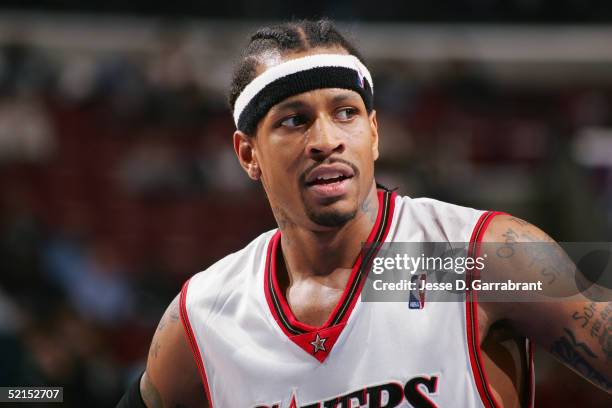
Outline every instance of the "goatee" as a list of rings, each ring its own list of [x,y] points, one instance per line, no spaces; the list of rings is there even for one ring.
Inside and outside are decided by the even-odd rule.
[[[327,227],[340,227],[344,226],[347,222],[353,219],[356,215],[356,210],[347,212],[331,211],[326,211],[316,212],[306,207],[306,213],[310,220],[319,225]]]

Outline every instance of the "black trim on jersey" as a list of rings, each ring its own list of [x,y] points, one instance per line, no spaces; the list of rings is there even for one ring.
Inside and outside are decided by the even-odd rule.
[[[392,193],[386,189],[383,194],[381,219],[372,243],[365,257],[362,259],[357,273],[351,284],[350,289],[341,306],[338,308],[335,316],[328,327],[338,324],[344,317],[363,279],[368,274],[364,272],[375,254],[380,244],[390,218],[390,207]],[[272,262],[273,256],[274,245],[269,245],[268,253],[267,255],[269,260],[267,273],[268,277],[268,288],[270,292],[276,314],[280,317],[279,321],[288,332],[294,335],[304,334],[309,332],[291,324],[288,318],[284,313],[280,304],[280,300],[275,290],[273,282],[273,270],[275,262]]]
[[[368,268],[372,259],[378,250],[380,242],[384,235],[389,216],[391,192],[385,189],[383,199],[381,221],[376,235],[365,256],[362,260],[359,266],[359,269],[348,294],[336,317],[332,320],[332,325],[338,324],[344,316],[355,294],[361,283],[363,277],[368,274],[363,272]]]
[[[378,190],[379,189],[390,192],[394,192],[394,191],[398,190],[399,187],[397,187],[389,188],[384,185],[380,183],[376,182],[376,186]]]
[[[285,329],[291,333],[295,335],[306,333],[303,330],[293,327],[283,312],[276,292],[274,288],[272,273],[272,269],[274,268],[273,255],[273,251],[278,248],[274,245],[269,245],[267,257],[268,256],[269,261],[268,264],[268,270],[266,271],[268,278],[268,289],[270,293],[271,297],[273,301],[275,311],[279,317],[282,324]]]

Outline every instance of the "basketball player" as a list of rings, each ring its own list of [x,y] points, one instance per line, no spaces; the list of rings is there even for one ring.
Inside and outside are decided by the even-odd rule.
[[[608,392],[612,391],[612,336],[610,324],[595,336],[571,315],[586,305],[600,321],[610,314],[610,305],[581,297],[574,303],[478,303],[475,295],[469,294],[464,302],[432,302],[412,311],[403,303],[360,302],[370,252],[361,255],[362,243],[405,242],[470,242],[474,245],[480,242],[552,242],[545,233],[524,221],[505,214],[479,211],[433,200],[404,198],[376,185],[373,166],[378,157],[377,117],[373,105],[373,80],[358,51],[327,21],[303,21],[259,29],[253,36],[235,73],[229,97],[237,129],[232,138],[238,159],[248,176],[263,185],[279,228],[261,235],[239,252],[230,255],[190,279],[163,315],[152,341],[145,372],[119,403],[118,407],[344,407],[509,407],[532,406],[533,387],[530,340],[550,351],[574,371]],[[510,279],[538,273],[545,267],[558,272],[558,282],[571,262],[540,256],[537,271],[527,259],[509,256],[494,263],[497,272]]]

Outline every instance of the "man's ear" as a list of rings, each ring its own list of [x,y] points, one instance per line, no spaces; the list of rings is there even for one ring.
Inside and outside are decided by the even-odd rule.
[[[233,141],[234,149],[237,155],[240,164],[250,178],[254,180],[259,180],[261,173],[257,160],[255,148],[253,139],[242,131],[236,130],[233,135]]]
[[[372,132],[372,153],[374,160],[377,160],[379,156],[378,143],[379,138],[378,137],[378,127],[377,122],[376,111],[372,110],[369,115],[369,119],[370,125]]]

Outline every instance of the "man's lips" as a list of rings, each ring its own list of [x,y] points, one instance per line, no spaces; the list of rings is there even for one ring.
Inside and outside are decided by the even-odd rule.
[[[351,182],[351,178],[340,178],[338,179],[332,179],[331,181],[315,183],[307,186],[307,190],[317,198],[326,201],[331,199],[334,200],[343,196],[348,193]]]
[[[309,172],[305,178],[305,183],[307,187],[318,185],[323,185],[335,183],[351,178],[356,174],[350,165],[343,163],[334,163],[332,164],[325,164],[319,165]]]

